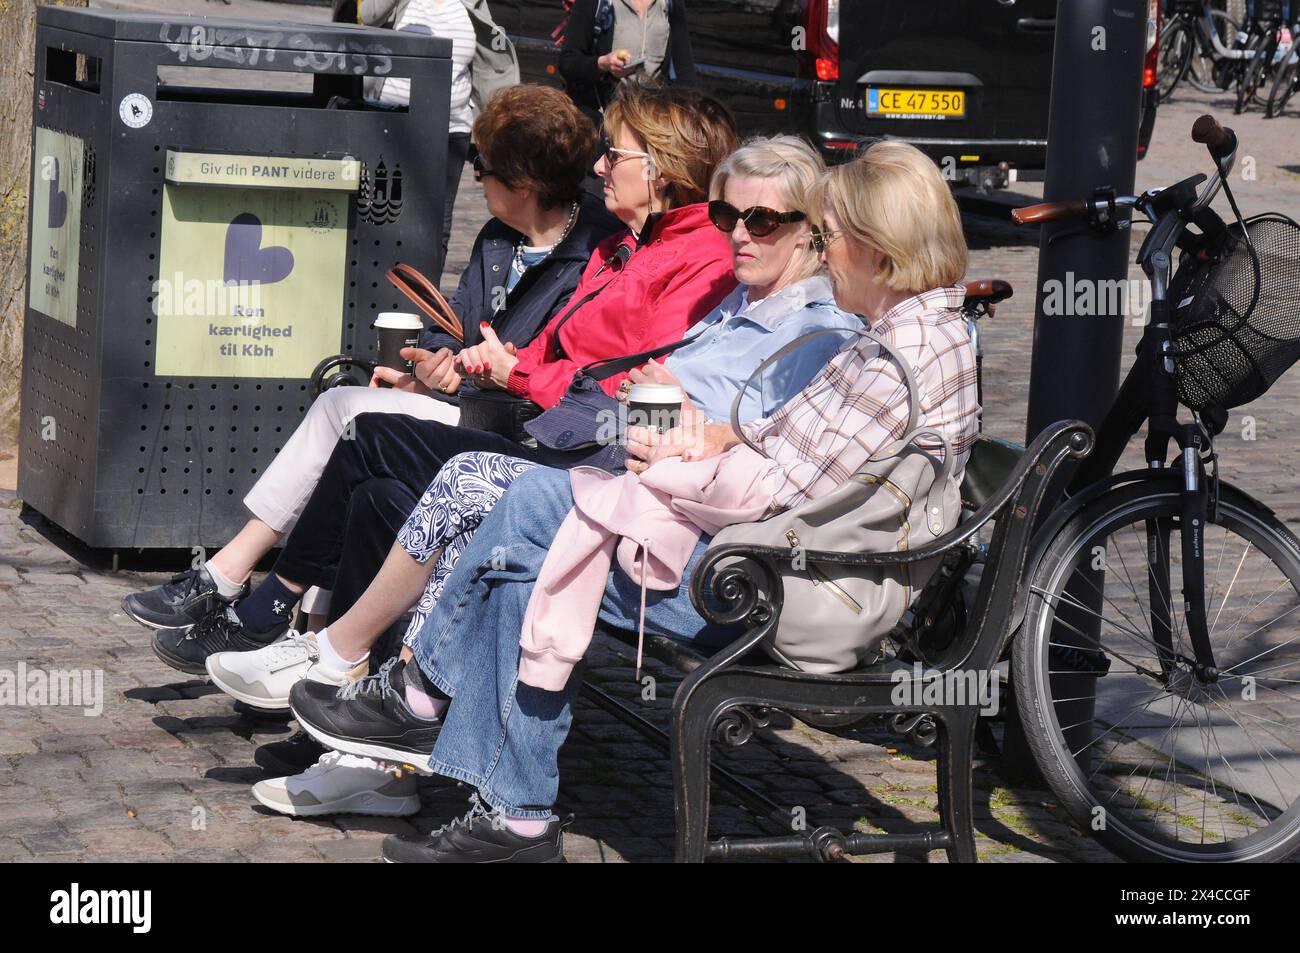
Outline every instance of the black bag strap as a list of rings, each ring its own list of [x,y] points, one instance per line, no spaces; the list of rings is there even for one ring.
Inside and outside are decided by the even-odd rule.
[[[565,355],[559,335],[560,331],[576,311],[599,294],[606,287],[603,286],[583,297],[558,319],[553,336],[557,357],[563,359]]]
[[[646,351],[624,357],[601,359],[584,366],[577,372],[596,381],[603,381],[614,375],[628,371],[651,360],[668,354],[694,340],[695,334],[680,340]]]

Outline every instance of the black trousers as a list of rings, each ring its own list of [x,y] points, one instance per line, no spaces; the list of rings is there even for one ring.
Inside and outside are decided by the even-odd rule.
[[[428,276],[437,284],[441,279],[441,270],[445,270],[451,232],[453,227],[454,209],[463,170],[468,157],[471,136],[467,133],[455,133],[448,136],[445,188],[444,197],[444,215],[441,245],[442,258],[439,274]]]
[[[353,437],[340,439],[297,523],[286,539],[273,571],[290,582],[333,590],[328,620],[333,621],[347,611],[375,577],[405,521],[445,462],[457,453],[488,450],[566,469],[583,461],[583,456],[544,448],[532,449],[500,435],[391,413],[365,413],[353,418]]]

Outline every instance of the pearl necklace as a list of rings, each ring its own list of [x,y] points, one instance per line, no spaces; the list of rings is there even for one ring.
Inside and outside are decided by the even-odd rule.
[[[553,253],[554,249],[566,239],[575,223],[580,203],[576,202],[571,207],[564,230],[558,240],[547,249],[546,253],[534,266],[542,264]],[[523,260],[523,251],[526,236],[521,236],[515,247],[512,268],[517,275],[522,277],[526,270]]]

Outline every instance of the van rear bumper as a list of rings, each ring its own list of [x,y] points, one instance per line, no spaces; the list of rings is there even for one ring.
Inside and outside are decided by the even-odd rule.
[[[813,133],[813,141],[828,163],[840,162],[852,158],[861,147],[879,138],[897,139],[914,145],[943,168],[958,172],[968,168],[997,166],[1026,171],[1042,171],[1046,166],[1047,140],[1018,139],[921,138],[904,136],[873,137],[853,134],[838,130],[817,129]]]

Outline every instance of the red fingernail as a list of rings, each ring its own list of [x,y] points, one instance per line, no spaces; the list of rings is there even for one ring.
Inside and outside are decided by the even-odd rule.
[[[481,328],[486,328],[490,327],[490,323],[487,321],[482,321],[481,324]]]

